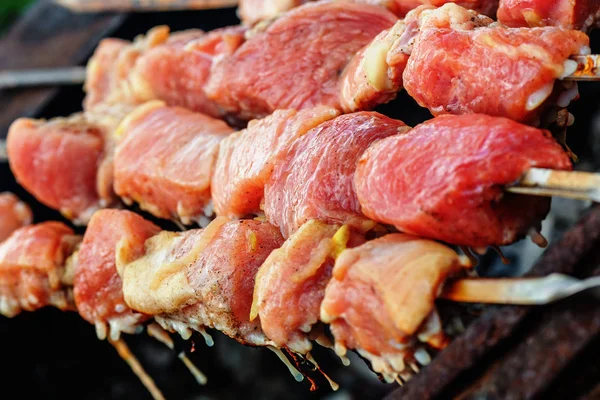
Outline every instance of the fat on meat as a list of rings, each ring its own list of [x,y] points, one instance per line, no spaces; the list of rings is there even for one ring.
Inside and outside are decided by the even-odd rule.
[[[141,208],[160,218],[176,218],[187,224],[201,219],[211,199],[211,180],[221,140],[234,131],[226,123],[203,114],[194,112],[178,107],[170,107],[159,101],[153,101],[140,106],[127,116],[116,132],[119,140],[114,157],[114,189],[117,195],[129,202],[134,201],[140,204]]]
[[[337,116],[339,112],[335,109],[324,106],[320,106],[313,109],[301,110],[277,110],[272,114],[264,119],[251,121],[246,129],[235,133],[224,139],[220,144],[219,153],[215,167],[211,185],[213,205],[216,215],[231,217],[242,217],[252,214],[259,214],[261,203],[264,197],[264,187],[271,174],[274,167],[274,162],[285,149],[298,138],[314,127]]]
[[[331,225],[311,219],[285,241],[283,245],[271,253],[260,268],[255,278],[254,296],[251,313],[251,320],[259,316],[262,328],[267,337],[274,342],[277,347],[284,347],[298,354],[306,354],[312,347],[310,334],[315,324],[319,322],[319,311],[324,295],[325,287],[331,278],[331,273],[335,259],[339,252],[348,247],[352,247],[364,242],[364,236],[353,232],[347,226]]]
[[[407,133],[384,139],[372,145],[360,158],[354,179],[357,195],[364,214],[375,221],[393,225],[401,231],[458,245],[476,247],[507,245],[525,236],[531,228],[539,228],[549,210],[550,198],[507,193],[502,188],[515,182],[531,167],[570,170],[572,166],[569,157],[548,131],[527,126],[505,118],[482,115],[448,115],[434,118],[416,127]]]
[[[282,153],[275,162],[275,167],[265,187],[264,212],[269,221],[280,228],[283,235],[287,238],[308,220],[314,219],[333,224],[347,224],[359,231],[367,231],[376,224],[363,215],[354,187],[354,175],[358,160],[362,154],[373,142],[405,131],[409,129],[404,123],[375,112],[359,112],[339,116],[314,128],[298,139]]]
[[[556,81],[569,72],[574,61],[569,60],[570,55],[589,52],[589,37],[582,32],[553,27],[531,28],[507,28],[482,15],[454,4],[447,4],[439,8],[420,12],[419,33],[415,41],[403,75],[404,88],[420,105],[429,109],[434,115],[447,114],[470,114],[479,113],[510,118],[519,122],[536,123],[542,112],[554,103],[566,87]]]
[[[133,309],[153,316],[167,330],[179,332],[184,338],[188,338],[194,330],[203,332],[204,328],[214,328],[245,344],[260,346],[271,344],[261,330],[259,320],[250,321],[250,312],[252,301],[255,275],[271,251],[281,246],[284,241],[277,228],[267,223],[254,220],[234,220],[218,217],[209,224],[206,229],[198,229],[181,232],[162,232],[146,241],[143,257],[133,261],[126,250],[118,249],[117,268],[123,281],[123,292],[126,303]]]
[[[137,214],[126,210],[101,210],[94,213],[88,225],[79,249],[77,261],[74,271],[74,286],[73,293],[78,312],[87,321],[95,325],[97,334],[101,340],[108,336],[114,340],[118,339],[121,332],[134,333],[141,323],[148,319],[148,316],[132,311],[125,303],[122,290],[122,281],[116,270],[116,250],[118,245],[127,250],[127,254],[133,259],[143,255],[145,240],[159,233],[160,228]]]
[[[450,2],[456,3],[466,8],[472,9],[492,17],[494,16],[498,7],[498,0],[466,0],[462,1],[440,0],[353,0],[357,3],[364,3],[382,6],[388,9],[399,17],[403,17],[410,11],[422,5],[440,6]],[[312,0],[240,0],[237,13],[245,25],[253,25],[262,21],[267,21],[276,17],[281,13],[308,2]]]
[[[419,33],[419,17],[420,13],[433,7],[420,7],[407,14],[405,18],[398,21],[389,29],[382,32],[374,38],[372,42],[365,46],[361,51],[354,55],[342,74],[340,84],[340,99],[343,112],[351,112],[372,109],[376,106],[393,100],[399,91],[403,89],[403,73],[408,61],[415,40]]]
[[[169,29],[165,26],[158,26],[148,31],[147,35],[140,35],[132,42],[114,38],[106,38],[100,42],[86,67],[86,77],[84,88],[86,95],[83,104],[85,110],[90,110],[101,104],[112,103],[125,103],[136,104],[137,102],[132,96],[131,91],[127,89],[127,78],[135,65],[138,58],[151,48],[165,43],[169,37]]]
[[[419,348],[419,341],[440,349],[448,342],[436,311],[435,301],[446,279],[461,273],[466,266],[452,249],[436,242],[396,232],[368,242],[353,249],[344,250],[336,260],[331,279],[326,288],[320,312],[320,319],[329,325],[335,340],[335,346],[337,354],[344,355],[347,349],[354,349],[371,363],[373,370],[382,374],[389,380],[403,372],[409,362],[414,361],[414,357]]]

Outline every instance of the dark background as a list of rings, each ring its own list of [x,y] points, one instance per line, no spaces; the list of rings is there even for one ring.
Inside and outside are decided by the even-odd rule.
[[[0,382],[2,386],[1,398],[82,399],[137,399],[150,398],[144,388],[108,342],[97,340],[94,328],[75,313],[64,313],[54,309],[45,309],[34,313],[24,313],[12,319],[0,317]],[[244,347],[223,335],[214,332],[215,346],[209,349],[198,335],[187,342],[177,340],[178,346],[187,350],[196,349],[189,356],[209,378],[208,386],[200,387],[170,350],[145,335],[129,336],[125,339],[168,399],[327,399],[334,400],[357,399],[379,399],[393,389],[393,385],[381,384],[358,357],[353,357],[352,367],[344,368],[332,352],[317,348],[313,353],[324,369],[343,387],[336,394],[330,391],[325,381],[313,374],[321,389],[310,393],[310,382],[297,383],[272,352],[267,350]],[[580,85],[581,98],[569,108],[577,119],[569,133],[568,144],[581,159],[577,169],[598,170],[600,159],[600,84],[584,83]],[[155,13],[142,13],[129,16],[127,22],[112,35],[130,40],[158,24],[168,24],[173,31],[190,28],[210,29],[239,23],[234,9],[221,10]],[[482,257],[478,269],[482,275],[514,274],[524,272],[540,253],[524,241],[503,250],[513,263],[510,267],[504,266],[493,251]],[[557,239],[578,217],[588,204],[576,201],[554,200],[553,210],[543,228],[552,242]],[[80,86],[62,88],[53,101],[40,112],[39,117],[64,116],[81,110],[83,94]],[[414,125],[431,117],[427,111],[419,107],[404,92],[396,100],[377,109],[385,114]],[[10,190],[31,204],[37,221],[52,219],[63,220],[59,214],[38,203],[15,183],[7,164],[0,164],[0,191]],[[13,19],[5,12],[0,18],[0,24]],[[597,33],[592,36],[592,44],[600,42]],[[164,222],[164,228],[173,228]]]

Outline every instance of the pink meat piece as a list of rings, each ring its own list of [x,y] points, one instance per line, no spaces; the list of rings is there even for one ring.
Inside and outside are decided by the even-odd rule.
[[[96,326],[96,330],[100,339],[104,339],[107,335],[107,324],[111,339],[118,339],[120,332],[134,333],[139,324],[148,319],[146,315],[134,312],[125,304],[122,291],[122,281],[116,270],[116,258],[117,246],[126,246],[132,257],[139,257],[144,251],[144,241],[159,232],[160,228],[135,213],[124,210],[100,210],[93,215],[87,228],[79,251],[74,277],[74,298],[79,314],[86,320]]]
[[[261,120],[251,121],[247,129],[241,131],[231,135],[221,142],[218,156],[212,180],[212,198],[216,214],[222,216],[239,217],[260,212],[260,205],[264,196],[264,187],[274,167],[274,162],[289,144],[317,125],[338,115],[339,111],[325,106],[321,106],[316,108],[299,111],[291,110],[277,110],[271,115]]]
[[[458,245],[476,247],[510,244],[524,236],[530,228],[538,228],[549,210],[550,198],[505,193],[502,188],[517,181],[531,167],[568,170],[572,168],[569,157],[548,131],[527,126],[505,118],[482,115],[438,116],[418,126],[406,134],[384,139],[370,147],[359,160],[354,180],[359,201],[365,215],[379,222],[392,224],[401,231]]]
[[[340,109],[339,89],[339,76],[351,57],[382,31],[391,27],[398,18],[381,7],[342,1],[307,3],[283,15],[263,30],[258,31],[232,54],[219,59],[213,66],[211,75],[205,88],[207,96],[228,112],[242,119],[259,118],[270,114],[277,109],[303,109],[322,104]]]
[[[56,118],[49,120],[18,119],[10,127],[7,139],[7,149],[10,167],[17,181],[40,202],[59,211],[66,217],[80,224],[85,224],[96,209],[110,206],[116,202],[112,186],[112,162],[113,132],[130,108],[122,106],[99,105],[92,110],[75,114],[67,118]]]
[[[507,117],[520,122],[534,122],[558,95],[564,86],[555,84],[565,71],[565,63],[571,55],[586,51],[589,45],[589,38],[582,32],[552,27],[538,28],[506,28],[481,15],[453,4],[448,4],[440,8],[420,13],[420,33],[417,38],[403,75],[405,89],[420,105],[429,109],[434,115],[445,114],[470,114],[477,113]]]
[[[80,237],[74,234],[73,230],[60,222],[46,222],[38,224],[25,226],[13,232],[11,236],[0,244],[0,314],[11,318],[23,311],[34,311],[47,306],[54,306],[63,310],[74,309],[70,287],[73,283],[68,280],[68,261],[80,241]]]
[[[199,219],[203,214],[211,196],[211,179],[219,148],[220,141],[234,131],[225,122],[178,107],[169,107],[160,102],[152,102],[141,106],[128,116],[119,129],[120,141],[116,149],[114,161],[114,188],[116,193],[123,198],[138,202],[142,208],[161,218],[177,218],[186,224]]]
[[[498,17],[498,21],[507,26],[514,27],[529,27],[554,26],[569,29],[581,30],[585,31],[597,26],[600,19],[600,1],[596,0],[500,0],[499,8],[497,13]]]
[[[355,191],[353,179],[357,161],[364,151],[375,141],[404,131],[409,128],[400,121],[394,120],[375,112],[360,112],[339,116],[314,128],[292,144],[276,161],[274,170],[265,187],[264,211],[268,220],[281,229],[284,237],[288,237],[310,218],[333,224],[348,224],[360,231],[367,230],[373,226],[370,220],[363,215]]]
[[[206,98],[204,87],[208,79],[214,58],[232,53],[244,40],[245,27],[234,26],[215,30],[205,34],[201,31],[194,30],[181,32],[172,34],[166,42],[150,49],[140,56],[129,76],[129,86],[136,103],[155,99],[164,100],[169,106],[179,106],[215,117],[223,116],[219,106]]]

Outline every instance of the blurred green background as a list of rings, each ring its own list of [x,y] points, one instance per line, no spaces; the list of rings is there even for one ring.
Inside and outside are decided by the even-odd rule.
[[[34,0],[0,0],[0,34],[4,33],[8,27],[30,4],[34,2]]]

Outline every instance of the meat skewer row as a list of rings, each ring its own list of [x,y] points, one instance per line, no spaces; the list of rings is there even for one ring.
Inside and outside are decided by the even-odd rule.
[[[505,193],[503,188],[535,194],[575,196],[593,199],[599,182],[593,175],[571,172],[568,179],[557,180],[558,173],[536,169],[571,170],[571,163],[566,154],[547,132],[502,118],[478,115],[437,117],[411,130],[401,122],[373,112],[361,112],[337,116],[337,110],[325,107],[299,111],[281,110],[262,120],[253,122],[246,130],[234,133],[221,121],[156,102],[139,106],[115,131],[120,140],[116,147],[109,190],[113,187],[119,196],[134,200],[158,217],[197,220],[212,205],[217,215],[236,218],[263,214],[287,237],[309,219],[350,226],[362,232],[373,229],[377,222],[394,225],[399,230],[464,246],[481,247],[510,244],[537,228],[549,209],[549,199]],[[39,199],[52,206],[45,191],[58,186],[62,193],[79,193],[83,181],[93,192],[99,183],[84,176],[75,180],[71,160],[85,153],[79,145],[77,155],[54,157],[45,153],[56,151],[48,143],[31,152],[31,142],[52,141],[55,134],[62,141],[82,142],[81,134],[53,133],[42,125],[33,129],[15,123],[9,135],[10,165],[17,179]],[[97,158],[90,157],[77,162],[81,171],[93,170],[98,163]],[[98,197],[91,197],[84,210],[97,204]],[[59,201],[66,205],[69,198],[60,197]],[[39,160],[56,159],[51,165]],[[537,184],[545,189],[530,188]],[[46,184],[58,179],[54,185]]]
[[[313,360],[309,353],[313,338],[327,346],[327,338],[312,328],[321,321],[330,324],[337,352],[341,355],[348,349],[355,349],[372,363],[373,369],[388,378],[407,377],[415,362],[427,365],[429,357],[422,342],[441,349],[448,340],[441,327],[434,303],[442,289],[445,298],[476,301],[479,296],[491,302],[531,303],[532,294],[513,296],[506,289],[522,287],[522,280],[477,280],[462,278],[470,264],[467,258],[438,243],[404,234],[390,234],[365,243],[363,236],[346,226],[334,226],[310,220],[285,242],[276,227],[266,222],[251,220],[240,221],[217,218],[207,228],[180,232],[161,231],[150,222],[129,211],[101,210],[95,214],[77,253],[73,253],[74,235],[61,223],[48,222],[21,229],[0,245],[2,303],[15,303],[31,311],[48,305],[77,310],[83,318],[95,324],[100,338],[107,334],[102,325],[110,326],[110,339],[121,353],[128,351],[118,339],[120,332],[138,332],[143,322],[153,318],[167,330],[179,332],[187,340],[193,330],[206,334],[204,328],[214,328],[246,345],[284,348]],[[571,277],[557,286],[545,280],[525,282],[534,292],[545,290],[564,296],[564,289],[573,285]],[[34,258],[23,259],[33,244],[40,250]],[[148,329],[154,336],[166,336],[155,324]],[[487,287],[484,295],[471,290],[477,285]],[[27,273],[37,273],[35,284],[25,277]],[[3,314],[13,316],[19,311],[2,309]],[[58,286],[52,286],[55,274],[61,275]],[[61,294],[65,302],[49,301]],[[40,301],[32,303],[29,299],[32,295]],[[51,259],[52,267],[43,267]],[[74,300],[69,296],[73,287]]]
[[[263,117],[278,109],[301,109],[325,104],[345,112],[367,110],[393,99],[402,88],[433,113],[480,113],[506,117],[528,123],[549,123],[556,120],[554,105],[564,109],[578,95],[576,84],[563,78],[579,79],[578,68],[585,66],[589,48],[589,38],[582,32],[551,27],[533,28],[505,28],[489,18],[451,3],[439,8],[423,6],[412,11],[401,21],[380,7],[364,4],[321,1],[304,5],[284,14],[265,27],[251,30],[241,27],[231,27],[205,34],[181,32],[170,40],[164,28],[156,28],[144,42],[153,44],[144,46],[128,45],[122,40],[114,47],[115,38],[102,42],[91,61],[86,86],[88,94],[85,104],[86,110],[101,102],[136,103],[156,99],[221,118],[244,120]],[[131,57],[131,46],[139,50]]]
[[[223,8],[228,8],[237,6],[239,0],[145,0],[139,1],[105,0],[101,1],[93,0],[55,0],[55,2],[73,11],[80,12],[96,12],[119,11],[163,11],[186,10],[201,10]]]
[[[466,8],[474,10],[490,17],[497,16],[499,22],[509,27],[529,27],[552,26],[586,31],[597,27],[600,16],[600,3],[596,0],[560,0],[556,1],[540,0],[485,0],[457,1],[441,0],[437,1],[407,0],[394,0],[388,1],[370,2],[382,5],[400,17],[404,17],[408,12],[420,5],[433,5],[440,6],[446,3],[456,3]],[[281,13],[307,2],[307,0],[241,0],[238,9],[238,13],[245,24],[250,25],[277,17]]]

